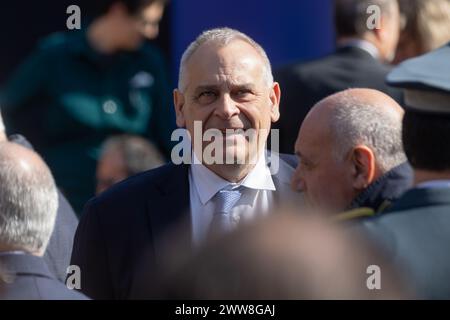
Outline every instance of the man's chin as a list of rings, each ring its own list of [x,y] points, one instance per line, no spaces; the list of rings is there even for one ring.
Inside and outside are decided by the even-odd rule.
[[[242,164],[246,164],[249,162],[248,159],[248,154],[243,150],[238,149],[240,148],[226,148],[224,154],[224,159],[223,163],[226,164],[233,165]]]

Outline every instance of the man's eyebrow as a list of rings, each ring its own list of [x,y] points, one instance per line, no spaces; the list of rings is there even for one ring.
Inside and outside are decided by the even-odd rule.
[[[219,87],[216,85],[200,85],[196,87],[194,91],[197,92],[207,90],[215,90]]]
[[[254,86],[254,84],[252,83],[231,83],[230,85],[231,87],[246,88],[253,88]]]
[[[252,91],[255,91],[256,86],[252,83],[233,83],[229,84],[229,89],[232,90],[240,90],[244,89]]]

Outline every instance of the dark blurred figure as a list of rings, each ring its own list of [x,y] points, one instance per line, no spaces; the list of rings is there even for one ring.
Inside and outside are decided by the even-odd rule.
[[[102,0],[89,4],[90,12],[81,12],[91,23],[81,30],[54,34],[44,40],[33,54],[18,68],[1,93],[0,101],[9,131],[16,130],[28,137],[50,166],[59,185],[66,194],[77,212],[81,211],[83,204],[94,194],[96,159],[101,143],[111,134],[126,133],[144,135],[152,141],[164,152],[168,153],[171,145],[170,136],[175,124],[170,102],[171,92],[163,58],[159,49],[144,41],[144,36],[155,37],[158,33],[158,26],[166,0]]]
[[[72,208],[62,193],[58,189],[58,206],[56,219],[52,234],[48,244],[44,255],[44,259],[49,269],[57,279],[64,283],[67,276],[67,267],[69,266],[73,243],[73,239],[78,224],[78,220]],[[20,145],[33,151],[33,148],[29,142],[22,136],[17,134],[7,137],[5,133],[2,118],[0,112],[0,142],[4,142],[9,141]]]
[[[306,202],[311,206],[325,208],[335,214],[335,219],[356,219],[382,213],[408,189],[412,186],[412,171],[406,160],[401,138],[403,110],[393,99],[381,92],[371,89],[349,89],[330,96],[317,103],[310,111],[301,126],[295,148],[296,154],[300,159],[292,180],[292,188],[304,194]]]
[[[45,251],[54,227],[58,204],[58,193],[52,176],[48,168],[42,160],[36,153],[16,144],[8,142],[0,142],[0,261],[1,269],[4,274],[0,299],[85,299],[84,295],[69,290],[52,275],[42,257]]]
[[[404,20],[404,24],[401,32],[396,54],[393,64],[397,64],[407,59],[421,55],[444,45],[450,40],[450,0],[399,0],[400,10]]]
[[[406,110],[403,122],[403,142],[406,155],[414,170],[414,187],[403,195],[390,209],[391,213],[365,223],[374,240],[378,241],[392,260],[401,270],[407,280],[414,287],[421,298],[434,299],[450,299],[450,255],[449,251],[450,233],[450,73],[443,70],[450,70],[450,43],[440,49],[404,62],[390,74],[387,79],[390,84],[404,88]]]
[[[97,168],[97,188],[96,193],[99,194],[114,184],[131,176],[160,166],[165,163],[163,157],[155,147],[145,139],[139,136],[121,135],[108,138],[103,145]]]
[[[279,82],[283,92],[280,108],[281,119],[274,127],[280,129],[280,152],[293,153],[298,130],[304,118],[312,106],[320,100],[334,93],[350,88],[373,88],[388,94],[396,100],[401,103],[401,95],[397,90],[389,89],[385,82],[385,77],[391,68],[384,64],[392,61],[397,46],[400,29],[400,17],[397,0],[335,0],[335,23],[337,38],[337,51],[330,55],[314,61],[289,65],[275,72],[274,77]],[[367,25],[370,16],[367,12],[368,6],[377,5],[381,10],[379,28],[369,29]]]
[[[167,265],[163,265],[161,292],[158,297],[168,299],[399,299],[407,297],[397,274],[363,239],[339,229],[331,224],[312,217],[291,215],[281,213],[251,225],[245,225],[233,233],[209,243],[192,257],[179,258],[183,253],[176,250],[167,259]],[[367,271],[371,265],[377,265],[381,271],[381,290],[369,290],[367,285],[370,275]]]

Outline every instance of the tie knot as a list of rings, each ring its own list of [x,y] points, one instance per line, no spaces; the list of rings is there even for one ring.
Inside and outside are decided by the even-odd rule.
[[[233,190],[221,190],[217,192],[216,197],[216,213],[220,213],[218,212],[228,214],[230,211],[235,205],[238,202],[242,195],[241,190],[237,189]]]

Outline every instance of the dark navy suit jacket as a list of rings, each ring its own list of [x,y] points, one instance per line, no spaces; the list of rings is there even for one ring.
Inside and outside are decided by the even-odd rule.
[[[151,277],[166,252],[166,236],[179,222],[183,222],[178,230],[177,241],[190,245],[192,241],[190,211],[189,182],[188,178],[189,166],[168,164],[159,168],[142,173],[119,183],[87,203],[75,236],[71,264],[80,266],[82,292],[94,299],[125,299],[152,298],[152,286]],[[272,176],[275,187],[274,198],[277,203],[291,201],[293,197],[299,198],[302,196],[289,190],[289,178],[293,171],[294,162],[280,161],[280,171]]]
[[[388,94],[398,101],[402,103],[402,96],[399,90],[388,87],[385,82],[385,78],[391,68],[373,57],[367,52],[357,47],[343,47],[328,56],[304,63],[296,63],[285,66],[274,72],[274,79],[280,83],[283,95],[280,104],[281,117],[279,121],[274,124],[274,128],[280,129],[280,153],[293,153],[296,139],[303,120],[311,108],[322,99],[339,91],[351,88],[370,88],[379,90]]]

